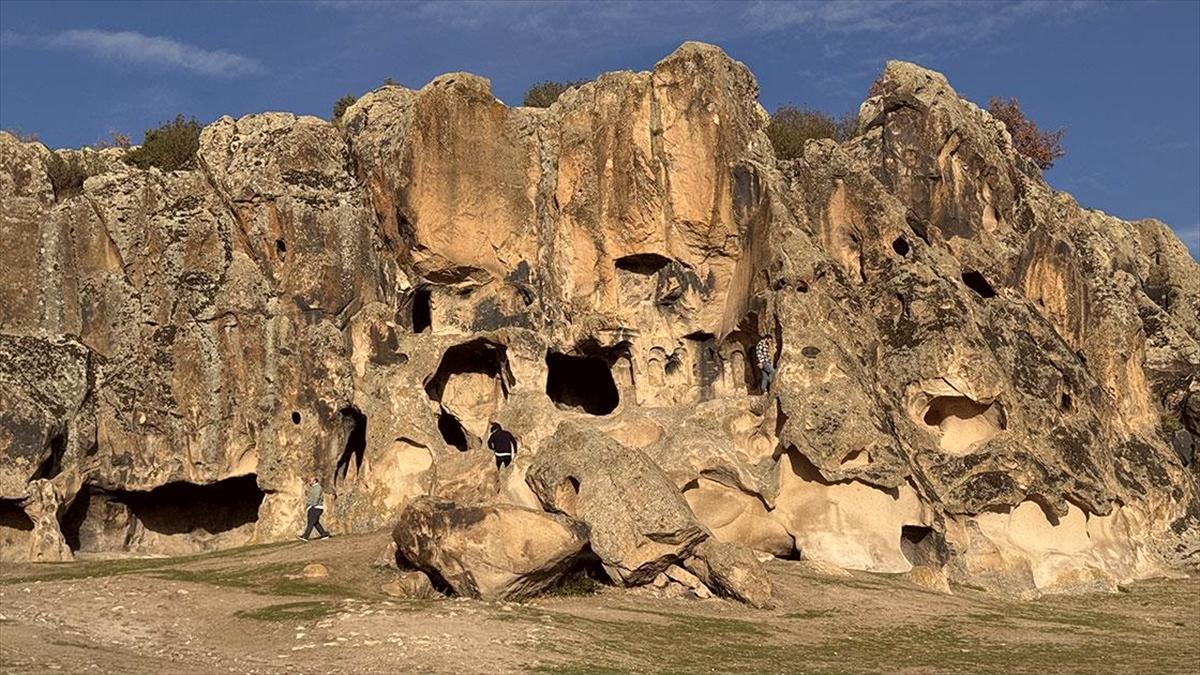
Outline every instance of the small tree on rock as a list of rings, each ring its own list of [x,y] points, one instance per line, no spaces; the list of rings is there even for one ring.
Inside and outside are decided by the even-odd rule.
[[[331,119],[335,124],[339,122],[347,109],[357,101],[356,97],[352,94],[348,93],[335,101]]]
[[[563,92],[571,88],[584,84],[586,80],[579,80],[565,82],[545,81],[529,88],[525,94],[523,100],[523,106],[546,108],[553,104]]]
[[[785,160],[797,159],[803,156],[804,146],[808,140],[826,138],[832,139],[840,143],[846,141],[854,135],[857,125],[857,118],[852,112],[838,118],[819,111],[792,106],[780,106],[772,116],[766,130],[775,152],[777,158]]]
[[[1019,153],[1032,161],[1042,170],[1050,169],[1056,160],[1062,157],[1065,153],[1061,143],[1066,131],[1061,128],[1053,132],[1043,131],[1032,121],[1028,119],[1021,108],[1017,98],[1006,99],[994,97],[989,100],[989,112],[997,119],[1005,124],[1012,138],[1013,146]]]
[[[61,200],[79,194],[82,190],[82,186],[86,177],[86,173],[78,157],[74,155],[65,156],[58,151],[54,151],[47,157],[46,164],[47,172],[56,200]]]
[[[185,119],[183,115],[178,115],[174,120],[154,129],[147,130],[141,147],[130,151],[125,157],[125,161],[143,169],[153,166],[165,171],[174,171],[192,166],[199,148],[199,137],[203,126],[194,119]]]

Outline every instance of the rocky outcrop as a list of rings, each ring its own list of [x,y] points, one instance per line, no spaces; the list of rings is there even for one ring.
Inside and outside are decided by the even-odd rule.
[[[400,515],[393,533],[399,559],[441,581],[458,595],[488,599],[516,599],[533,595],[559,584],[569,574],[578,572],[586,557],[587,531],[582,524],[562,516],[505,504],[485,506],[462,506],[449,501],[422,497],[411,502]]]
[[[1158,572],[1168,562],[1194,560],[1200,517],[1194,448],[1200,435],[1200,268],[1168,228],[1154,220],[1128,222],[1078,206],[1014,151],[1004,126],[956,94],[942,75],[892,61],[861,110],[854,139],[809,142],[802,158],[781,163],[773,156],[752,73],[714,47],[688,42],[646,73],[612,73],[569,90],[550,109],[508,108],[477,75],[444,74],[418,90],[388,85],[360,97],[336,126],[315,118],[273,113],[217,120],[203,131],[196,169],[168,173],[130,168],[115,150],[78,153],[89,174],[79,195],[56,199],[46,169],[47,148],[0,135],[0,559],[50,559],[97,551],[187,552],[283,538],[300,530],[303,476],[321,475],[327,494],[326,523],[340,532],[388,527],[419,497],[571,513],[589,525],[591,546],[619,583],[646,583],[711,540],[853,569],[905,572],[1019,592],[1103,587]],[[751,347],[768,333],[777,339],[779,374],[768,397],[759,395]],[[520,440],[514,465],[498,471],[484,444],[489,421],[499,421]]]

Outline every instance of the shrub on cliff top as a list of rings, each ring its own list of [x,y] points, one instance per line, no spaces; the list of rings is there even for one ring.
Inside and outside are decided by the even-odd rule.
[[[1017,98],[1006,99],[994,97],[989,100],[989,112],[1007,127],[1012,138],[1013,146],[1019,153],[1032,161],[1043,170],[1051,168],[1056,160],[1065,154],[1061,144],[1066,129],[1059,129],[1053,132],[1043,131],[1031,120],[1026,117]]]
[[[529,88],[523,97],[523,106],[546,108],[553,104],[561,94],[570,88],[584,84],[587,80],[579,80],[565,82],[545,81]]]
[[[141,147],[131,151],[125,156],[125,161],[144,169],[153,166],[165,171],[172,171],[192,167],[199,147],[199,137],[203,126],[194,119],[185,119],[183,115],[178,115],[175,119],[154,129],[147,130]]]
[[[856,115],[849,113],[837,119],[820,111],[792,106],[780,106],[772,116],[766,130],[778,159],[787,160],[802,158],[805,142],[811,139],[830,138],[840,143],[853,136],[857,123]]]
[[[56,151],[51,153],[46,161],[47,172],[56,200],[60,200],[79,194],[82,190],[82,186],[86,177],[86,173],[79,159],[74,156],[64,156]]]
[[[331,120],[333,123],[337,124],[348,108],[355,103],[357,99],[353,94],[348,93],[335,101],[333,108]]]

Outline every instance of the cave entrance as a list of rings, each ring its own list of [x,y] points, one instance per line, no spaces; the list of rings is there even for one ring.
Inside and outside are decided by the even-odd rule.
[[[431,328],[432,322],[432,296],[431,291],[427,288],[421,288],[416,291],[413,297],[411,309],[412,329],[414,333],[421,333]]]
[[[546,358],[547,369],[546,394],[559,407],[576,408],[593,415],[607,415],[614,411],[619,403],[619,392],[613,377],[611,368],[614,359],[598,355],[574,356],[548,350]]]
[[[367,418],[363,413],[353,406],[347,406],[339,411],[342,417],[342,426],[346,439],[343,451],[337,463],[334,473],[334,484],[346,478],[351,464],[353,462],[356,478],[361,469],[366,449]]]
[[[465,431],[459,421],[455,416],[443,409],[439,414],[437,426],[440,433],[444,441],[461,452],[466,452],[469,446]]]
[[[49,443],[49,452],[29,480],[52,479],[62,471],[62,458],[66,449],[67,439],[66,432],[64,431],[52,437]]]
[[[976,271],[965,271],[961,274],[961,278],[965,285],[982,298],[986,299],[991,298],[996,296],[996,291],[982,274]]]
[[[446,386],[454,375],[482,374],[499,381],[503,396],[507,397],[509,388],[514,380],[508,366],[505,346],[483,339],[479,339],[453,346],[446,350],[434,375],[425,382],[426,393],[431,400],[441,402],[446,392]]]
[[[34,527],[34,523],[21,507],[18,500],[4,499],[0,499],[0,529],[8,529],[25,532],[32,531]]]
[[[447,444],[465,452],[472,444],[485,436],[488,424],[500,410],[507,399],[510,388],[515,381],[508,366],[506,346],[482,338],[448,348],[444,353],[437,369],[426,381],[424,386],[428,397],[439,405],[438,429]]]
[[[693,364],[693,378],[699,384],[700,400],[705,401],[713,399],[715,395],[714,384],[721,379],[724,369],[724,363],[714,334],[706,332],[696,332],[685,336],[691,351],[694,355]]]
[[[922,419],[927,426],[937,428],[941,436],[939,446],[944,451],[954,454],[965,454],[978,444],[985,442],[1000,433],[1006,426],[1004,415],[1001,406],[997,403],[980,403],[963,396],[938,396],[931,399]]]
[[[167,535],[191,533],[199,530],[212,534],[217,534],[255,523],[258,518],[258,511],[266,493],[258,487],[255,473],[203,485],[187,482],[169,483],[148,491],[113,492],[111,496],[129,507],[131,514],[148,530]]]
[[[907,560],[914,566],[922,566],[941,567],[947,561],[947,549],[944,539],[941,534],[926,526],[904,525],[901,530],[900,548]]]

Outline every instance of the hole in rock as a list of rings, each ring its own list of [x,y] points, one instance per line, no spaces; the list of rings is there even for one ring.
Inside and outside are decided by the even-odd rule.
[[[334,474],[335,486],[339,479],[346,479],[352,461],[357,475],[361,468],[366,448],[367,417],[353,406],[348,406],[339,411],[342,416],[342,425],[343,431],[346,435],[346,440],[343,452],[337,463]]]
[[[991,285],[981,273],[974,271],[966,271],[961,274],[961,278],[965,285],[981,297],[985,299],[995,297],[996,293]]]
[[[1060,400],[1060,406],[1062,410],[1067,411],[1071,411],[1073,408],[1073,401],[1071,395],[1067,393],[1062,393]]]
[[[906,239],[902,236],[895,239],[892,243],[892,247],[895,252],[902,257],[906,257],[910,251],[910,247]]]
[[[49,445],[49,453],[40,464],[32,476],[30,480],[45,479],[51,479],[58,475],[62,469],[62,458],[65,451],[67,438],[65,432],[60,432],[51,438]]]
[[[944,538],[930,527],[906,525],[902,527],[900,546],[902,552],[908,561],[915,566],[925,566],[940,567],[946,562],[947,554]]]
[[[576,511],[576,504],[580,487],[579,481],[574,476],[568,476],[556,486],[554,501],[555,504],[561,512],[570,517],[575,517]]]
[[[0,499],[0,530],[8,529],[25,532],[33,530],[34,524],[32,520],[21,507],[17,500],[5,499]]]
[[[258,486],[255,473],[203,485],[186,482],[174,482],[143,492],[113,492],[112,497],[128,505],[133,516],[149,530],[163,534],[181,534],[200,530],[213,534],[228,531],[257,521],[259,509],[265,494]]]
[[[299,425],[301,422],[301,414],[297,411],[293,411],[291,414],[291,419],[294,424]]]
[[[656,274],[670,263],[670,259],[662,255],[651,253],[624,256],[615,260],[615,267],[620,270],[648,276]]]
[[[502,393],[506,397],[513,378],[507,364],[506,347],[483,339],[478,339],[462,344],[453,346],[446,350],[435,373],[426,381],[425,390],[431,400],[442,402],[448,381],[454,376],[473,373],[486,375],[499,381]]]
[[[613,377],[609,360],[598,356],[574,356],[548,351],[546,361],[548,368],[545,393],[557,405],[581,409],[585,412],[595,415],[606,415],[614,411],[619,402],[619,393]]]
[[[414,333],[421,333],[431,327],[432,313],[431,302],[432,298],[430,289],[418,289],[413,297],[411,313],[412,321],[412,329]]]
[[[721,377],[724,366],[716,340],[716,336],[710,333],[700,331],[684,336],[690,343],[691,351],[696,355],[694,361],[694,376],[701,388],[701,400],[709,400],[714,397],[713,384]]]
[[[958,396],[939,396],[931,400],[923,417],[924,423],[931,427],[937,427],[941,432],[940,448],[948,453],[961,454],[967,452],[974,446],[992,438],[1005,428],[1005,422],[1002,410],[997,403],[980,403],[966,397]]]
[[[449,445],[456,448],[461,452],[466,452],[468,449],[468,444],[465,432],[458,420],[453,415],[442,409],[438,419],[438,429],[444,441]]]
[[[287,249],[286,244],[283,239],[275,239],[275,247],[278,259],[284,259],[286,255]]]

